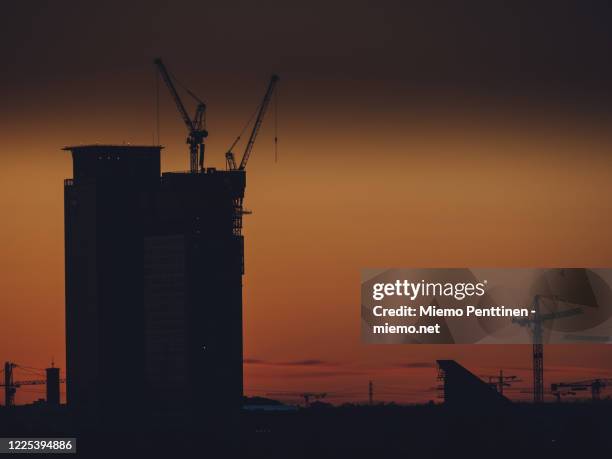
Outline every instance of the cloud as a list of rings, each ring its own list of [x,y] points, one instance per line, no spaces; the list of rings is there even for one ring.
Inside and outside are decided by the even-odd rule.
[[[305,360],[300,360],[281,362],[276,363],[277,365],[284,366],[323,366],[338,365],[334,363],[321,360],[315,359],[303,359]]]
[[[362,376],[368,373],[357,371],[347,371],[339,370],[337,371],[309,371],[298,373],[288,373],[283,375],[283,378],[288,379],[320,378],[351,376]]]
[[[434,368],[435,364],[431,362],[408,362],[404,363],[399,363],[395,365],[395,367],[400,368]]]
[[[285,361],[277,362],[254,358],[245,358],[243,361],[244,364],[265,365],[276,366],[292,366],[301,367],[324,366],[336,366],[340,364],[334,362],[330,362],[318,359],[308,359]]]

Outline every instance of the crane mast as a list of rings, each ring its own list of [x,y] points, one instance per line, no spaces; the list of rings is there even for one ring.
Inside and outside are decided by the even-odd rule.
[[[540,403],[544,401],[544,355],[543,332],[543,323],[551,320],[568,317],[583,313],[580,307],[554,312],[543,314],[541,310],[541,301],[544,299],[555,301],[562,301],[561,298],[555,295],[535,295],[533,308],[535,315],[533,319],[513,318],[512,322],[529,328],[532,332],[532,353],[533,393],[533,399],[534,403]]]
[[[205,119],[206,105],[196,96],[192,92],[185,88],[187,92],[197,103],[196,109],[193,120],[189,115],[177,91],[172,78],[161,59],[157,58],[154,62],[171,95],[188,131],[188,136],[185,142],[189,145],[190,167],[190,172],[195,173],[204,169],[204,153],[205,149],[204,140],[208,135],[205,125]]]
[[[233,151],[234,148],[240,139],[240,136],[238,136],[226,154],[226,162],[228,170],[245,170],[257,137],[277,83],[279,79],[278,75],[273,74],[271,77],[263,99],[259,107],[258,113],[249,138],[247,143],[239,166],[237,166]]]

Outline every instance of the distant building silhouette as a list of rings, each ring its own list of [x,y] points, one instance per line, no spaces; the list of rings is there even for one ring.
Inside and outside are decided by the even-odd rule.
[[[60,369],[55,367],[46,368],[46,403],[51,406],[60,406]]]
[[[237,215],[245,187],[245,171],[217,171],[211,168],[197,173],[166,173],[160,176],[160,146],[91,145],[64,148],[73,156],[73,178],[65,181],[66,322],[67,348],[67,404],[82,419],[116,426],[122,423],[131,428],[146,419],[147,424],[201,427],[205,424],[218,425],[238,412],[242,401],[242,302],[243,238],[241,234],[241,215]]]
[[[444,404],[449,407],[469,410],[480,409],[493,409],[510,404],[509,400],[498,392],[494,387],[488,384],[459,364],[453,360],[438,360],[437,362],[440,373],[439,377],[443,382]]]

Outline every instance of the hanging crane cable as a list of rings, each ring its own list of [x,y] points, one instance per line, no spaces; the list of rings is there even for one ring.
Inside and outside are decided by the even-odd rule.
[[[277,90],[274,95],[274,117],[275,115],[274,122],[274,151],[275,163],[279,162],[278,161],[278,101],[279,95]]]

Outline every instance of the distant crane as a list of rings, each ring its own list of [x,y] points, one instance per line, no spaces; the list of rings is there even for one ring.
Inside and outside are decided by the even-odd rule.
[[[190,117],[179,95],[173,82],[173,79],[160,58],[156,58],[154,62],[167,87],[188,130],[188,136],[185,142],[189,145],[190,167],[190,172],[193,173],[204,171],[204,155],[205,149],[204,140],[208,135],[205,125],[206,104],[188,89],[184,88],[187,93],[196,101],[197,105],[193,118]]]
[[[496,388],[500,395],[503,395],[504,387],[510,387],[512,383],[518,382],[522,381],[518,377],[514,375],[508,376],[503,374],[503,370],[499,370],[499,375],[485,376],[484,377],[488,378],[488,383],[492,386]]]
[[[241,134],[236,138],[234,142],[228,150],[226,154],[226,165],[228,170],[245,170],[246,166],[251,154],[256,138],[258,134],[273,94],[277,83],[279,79],[278,75],[272,75],[262,101],[259,106],[258,112],[248,141],[245,148],[240,164],[237,166],[233,150],[241,138]]]
[[[316,400],[325,398],[329,394],[325,393],[305,392],[292,393],[294,392],[272,392],[265,395],[272,396],[291,396],[303,398],[304,402],[304,408],[309,408],[311,399],[315,399]]]
[[[559,297],[552,295],[549,296],[539,295],[534,296],[534,318],[513,318],[511,322],[527,327],[532,330],[533,344],[532,348],[533,370],[533,399],[534,403],[540,403],[544,401],[544,364],[543,323],[550,320],[577,315],[582,313],[581,307],[544,314],[541,311],[540,304],[542,299],[557,300],[562,301]]]
[[[14,399],[16,388],[13,378],[13,370],[16,366],[16,364],[9,362],[5,362],[4,369],[4,384],[1,385],[5,387],[5,406],[10,407],[14,405]]]
[[[555,398],[557,402],[561,402],[562,397],[564,397],[570,395],[576,395],[576,392],[573,391],[568,389],[559,389],[555,390],[550,391]]]
[[[612,385],[612,379],[608,378],[599,378],[595,379],[566,383],[555,383],[551,384],[551,391],[556,397],[559,402],[561,395],[569,394],[574,395],[576,391],[584,391],[590,389],[593,401],[598,401],[601,397],[601,390],[606,387]]]
[[[30,380],[14,381],[13,370],[20,366],[11,362],[5,362],[4,369],[4,384],[0,384],[0,387],[5,387],[5,407],[13,407],[17,388],[30,385],[44,385],[48,384],[48,380]],[[60,383],[65,382],[65,379],[55,380]]]

